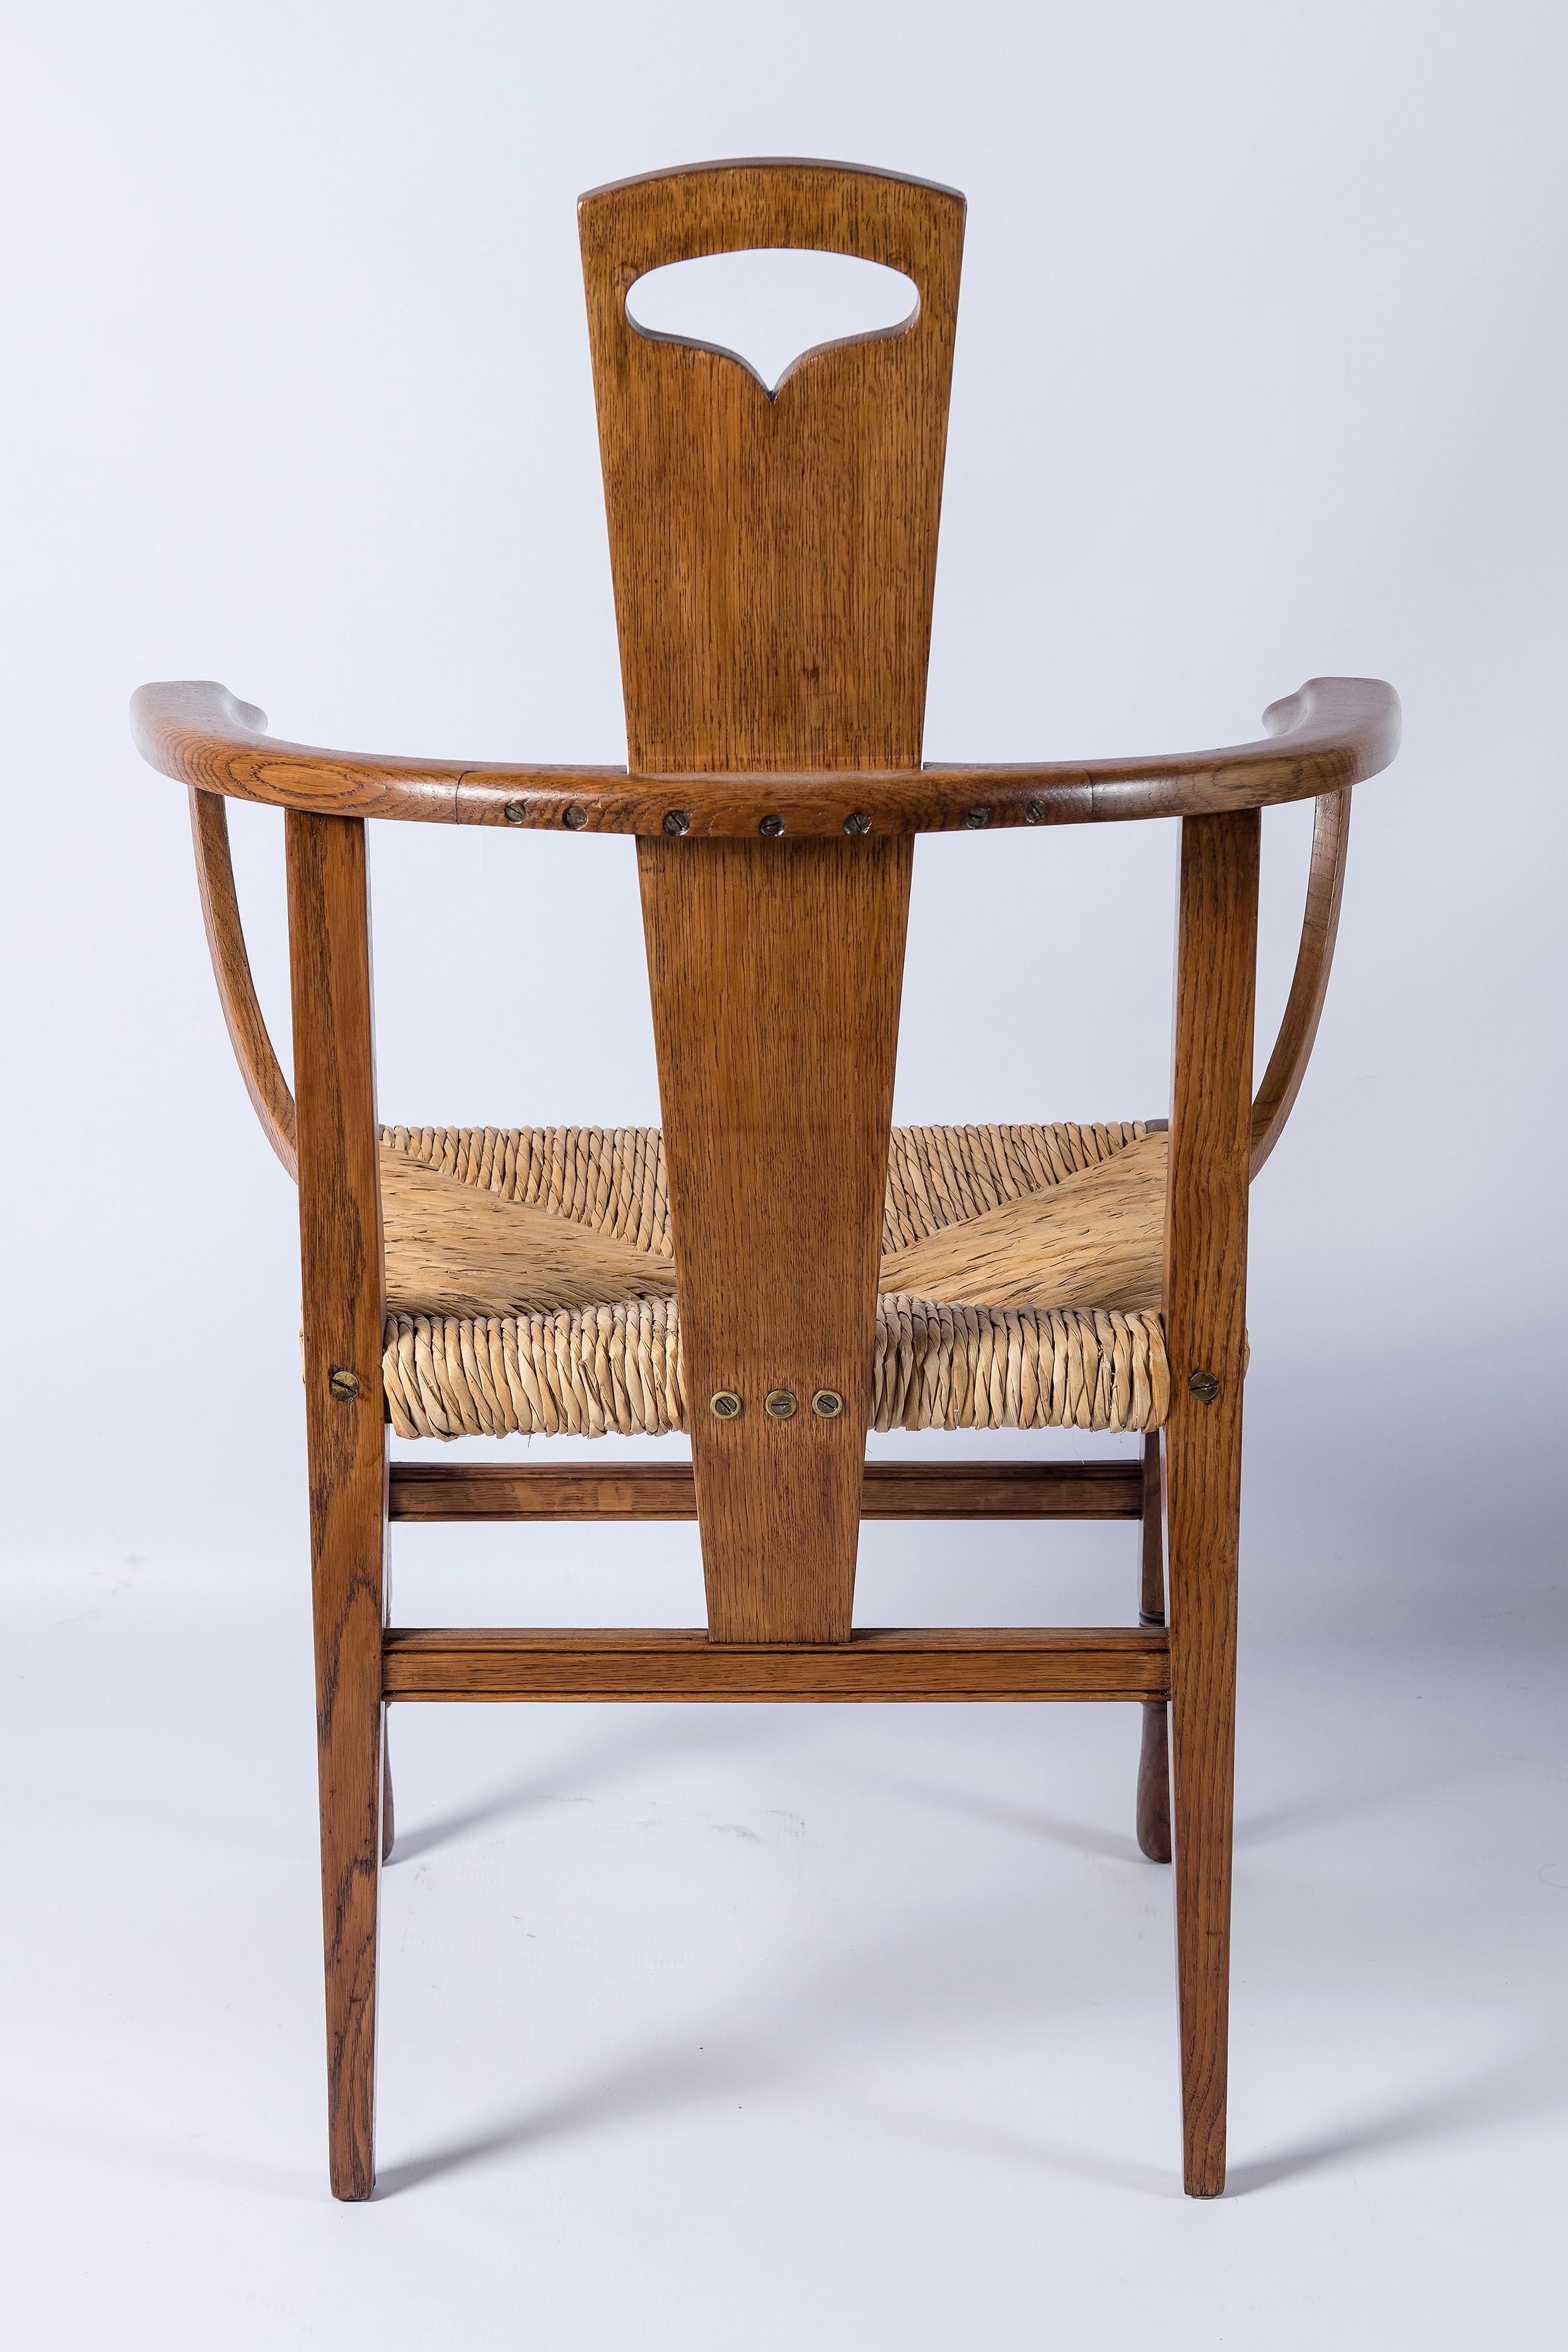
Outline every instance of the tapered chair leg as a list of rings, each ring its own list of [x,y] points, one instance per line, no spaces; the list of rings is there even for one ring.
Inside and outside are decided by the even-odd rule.
[[[1168,1864],[1172,1857],[1168,1722],[1167,1704],[1163,1700],[1143,1704],[1136,1800],[1136,1835],[1141,1851],[1151,1861]],[[1161,1439],[1157,1431],[1144,1436],[1142,1461],[1143,1484],[1139,1623],[1151,1628],[1165,1627],[1163,1502]]]
[[[1258,813],[1246,810],[1183,821],[1174,1059],[1166,1243],[1166,1334],[1172,1391],[1164,1443],[1169,1591],[1173,1850],[1186,2192],[1215,2198],[1225,2187],[1237,1618],[1243,1389],[1246,1362],[1247,1226],[1258,838]]]
[[[381,1805],[384,1788],[379,1706],[354,1708],[354,1724],[337,1723],[330,1744],[323,1739],[320,1759],[322,1882],[328,2064],[328,2125],[331,2194],[353,2202],[370,2198],[374,2187],[375,2018],[379,1874],[383,1843]],[[361,1678],[345,1671],[345,1684]]]
[[[1236,1573],[1237,1516],[1233,1499],[1205,1478],[1178,1432],[1171,1433],[1173,1643],[1172,1763],[1177,1958],[1184,2115],[1184,2186],[1189,2196],[1218,2197],[1225,2186],[1236,1668]]]
[[[382,1662],[387,1484],[382,1373],[384,1275],[372,1038],[367,890],[363,820],[289,812],[286,827],[299,1160],[306,1418],[309,1457],[325,1974],[331,2189],[341,2200],[366,2200],[374,2189],[375,1973],[384,1769]]]

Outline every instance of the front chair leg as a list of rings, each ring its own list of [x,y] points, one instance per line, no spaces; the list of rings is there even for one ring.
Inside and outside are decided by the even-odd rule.
[[[330,2170],[333,2195],[356,2201],[373,2194],[376,1941],[384,1775],[382,1660],[387,1478],[381,1360],[384,1320],[363,820],[289,812],[286,825],[299,1161],[306,1412],[309,1460],[325,1971]]]
[[[1136,1797],[1136,1835],[1141,1851],[1151,1861],[1168,1864],[1172,1858],[1168,1721],[1167,1704],[1162,1700],[1144,1703]],[[1140,1624],[1162,1630],[1165,1625],[1163,1502],[1160,1433],[1149,1432],[1143,1439],[1142,1469],[1143,1479],[1140,1597]]]
[[[1225,2186],[1236,1675],[1236,1568],[1239,1518],[1237,1486],[1186,1416],[1167,1433],[1171,1495],[1172,1699],[1176,1932],[1186,2194],[1216,2198]]]

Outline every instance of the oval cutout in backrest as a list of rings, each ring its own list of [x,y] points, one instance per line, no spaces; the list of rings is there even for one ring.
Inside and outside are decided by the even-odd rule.
[[[637,278],[626,298],[626,317],[636,330],[652,337],[716,348],[739,360],[757,376],[772,396],[795,361],[822,343],[865,337],[911,323],[919,309],[918,289],[907,276],[888,267],[840,253],[791,248],[748,248],[667,264]]]

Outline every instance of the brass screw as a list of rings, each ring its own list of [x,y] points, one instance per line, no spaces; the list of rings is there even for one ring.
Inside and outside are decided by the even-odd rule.
[[[814,1393],[811,1401],[813,1412],[820,1417],[831,1419],[839,1415],[843,1409],[843,1398],[839,1393],[829,1389],[821,1389]]]
[[[963,821],[966,829],[984,829],[990,821],[991,810],[986,806],[974,806],[966,812]]]
[[[731,1419],[739,1415],[742,1409],[742,1401],[736,1392],[722,1389],[710,1397],[710,1411],[717,1417],[722,1420]]]
[[[847,815],[844,823],[844,830],[847,835],[858,835],[867,834],[870,828],[870,817],[867,812],[856,811]]]
[[[330,1370],[329,1385],[332,1396],[339,1401],[353,1401],[360,1393],[360,1383],[357,1376],[352,1370],[335,1366]]]
[[[797,1409],[797,1402],[794,1393],[784,1389],[779,1389],[769,1392],[765,1399],[765,1409],[771,1416],[782,1420],[793,1417]]]
[[[503,814],[506,823],[514,825],[522,824],[526,820],[526,803],[521,800],[510,800],[504,804]]]
[[[1044,822],[1047,814],[1047,804],[1042,798],[1033,798],[1026,804],[1025,814],[1026,823],[1032,825]]]
[[[763,817],[759,824],[758,831],[761,835],[772,838],[783,835],[784,828],[784,821],[781,814],[770,814]]]
[[[664,833],[670,835],[683,835],[688,832],[689,824],[689,812],[682,809],[673,809],[666,813],[662,822]]]
[[[1188,1383],[1190,1392],[1203,1403],[1211,1404],[1216,1400],[1220,1388],[1220,1381],[1215,1373],[1208,1370],[1199,1369],[1191,1373]]]
[[[588,821],[586,809],[579,804],[571,804],[563,811],[563,823],[569,829],[575,831],[583,829]]]

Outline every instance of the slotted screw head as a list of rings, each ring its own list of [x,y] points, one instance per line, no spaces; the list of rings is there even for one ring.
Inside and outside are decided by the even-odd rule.
[[[1198,1400],[1207,1404],[1215,1402],[1220,1389],[1219,1378],[1210,1370],[1199,1368],[1190,1375],[1188,1385],[1190,1392]]]
[[[1025,813],[1026,823],[1032,825],[1044,822],[1047,814],[1047,804],[1042,798],[1032,798],[1026,804]]]
[[[991,812],[989,806],[978,805],[968,809],[963,820],[966,829],[984,829],[990,821]]]
[[[670,835],[683,835],[688,832],[690,819],[689,811],[681,809],[673,809],[666,813],[662,822],[664,833]]]
[[[765,1409],[770,1415],[777,1419],[787,1419],[794,1416],[797,1409],[797,1400],[793,1392],[784,1389],[778,1389],[769,1392],[765,1399]]]
[[[856,811],[847,816],[844,823],[844,833],[853,835],[866,835],[869,830],[871,819],[867,812]]]
[[[710,1399],[710,1410],[714,1416],[723,1420],[731,1419],[739,1415],[742,1408],[742,1401],[736,1392],[725,1389],[714,1393]]]
[[[349,1368],[334,1367],[330,1370],[329,1384],[332,1396],[341,1401],[352,1401],[360,1393],[360,1382],[357,1375]]]
[[[843,1412],[843,1399],[841,1394],[829,1389],[820,1389],[813,1394],[811,1402],[814,1413],[822,1418],[835,1418]]]
[[[563,811],[563,823],[567,828],[574,831],[583,829],[587,824],[587,810],[579,804],[571,804]]]
[[[523,801],[515,799],[505,803],[502,814],[507,824],[514,825],[522,824],[526,820],[526,804]]]
[[[762,835],[772,838],[782,835],[784,830],[784,821],[782,815],[775,814],[769,814],[761,819],[758,829]]]

